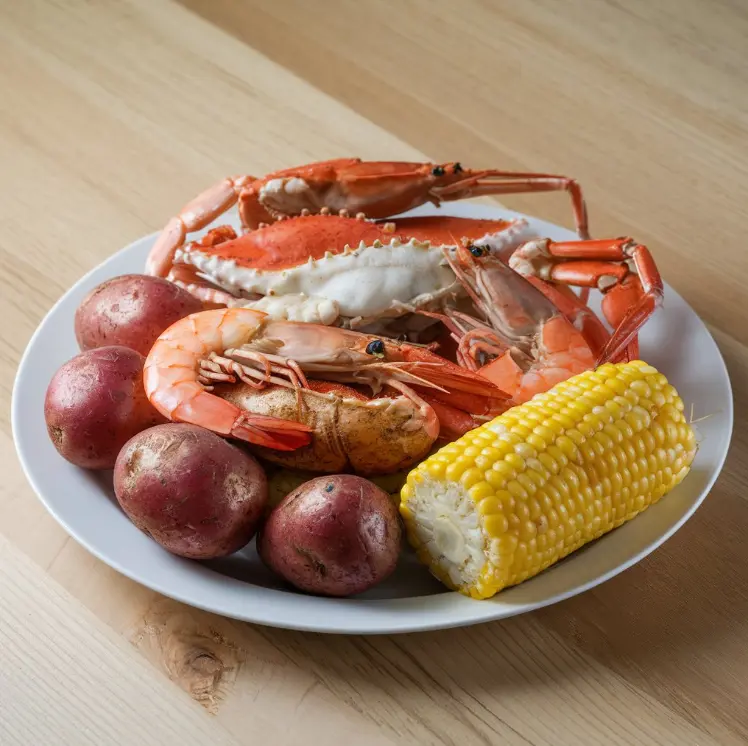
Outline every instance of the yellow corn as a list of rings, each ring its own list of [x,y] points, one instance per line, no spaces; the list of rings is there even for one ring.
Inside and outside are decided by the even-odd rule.
[[[489,598],[504,588],[529,579],[578,548],[626,522],[659,500],[687,475],[697,449],[694,431],[684,418],[682,401],[663,374],[640,360],[628,363],[605,365],[572,378],[497,417],[437,451],[411,471],[401,491],[400,509],[409,541],[431,572],[449,587],[475,598]]]

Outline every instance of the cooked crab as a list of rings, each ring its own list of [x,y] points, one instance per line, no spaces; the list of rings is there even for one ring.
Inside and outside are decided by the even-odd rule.
[[[361,328],[374,333],[383,331],[395,319],[418,309],[437,310],[466,296],[444,255],[444,250],[455,251],[464,239],[504,258],[534,234],[525,220],[474,220],[452,217],[409,218],[387,223],[328,215],[310,215],[280,221],[239,236],[227,225],[211,230],[204,238],[177,248],[168,277],[207,301],[229,306],[243,306],[262,310],[277,319]],[[409,320],[417,332],[423,321]]]

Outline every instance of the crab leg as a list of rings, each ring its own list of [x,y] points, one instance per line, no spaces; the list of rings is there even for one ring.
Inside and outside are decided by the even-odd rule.
[[[622,310],[620,301],[628,299],[628,289],[638,283],[641,296],[634,305],[627,305],[628,310],[615,331],[599,358],[598,365],[617,357],[623,349],[635,339],[639,330],[646,321],[662,303],[664,292],[662,279],[651,254],[645,246],[637,244],[631,252],[639,278],[633,278],[629,284],[618,284],[611,289],[604,300],[608,302],[606,315],[618,314]]]
[[[585,287],[597,287],[604,295],[602,306],[603,313],[615,330],[598,356],[598,364],[615,359],[627,349],[629,356],[638,354],[637,332],[662,302],[663,286],[661,277],[650,251],[630,238],[625,238],[583,241],[555,242],[545,239],[529,242],[518,248],[509,261],[510,266],[538,286],[547,285],[543,291],[550,297],[552,282]]]
[[[183,207],[178,215],[170,219],[158,237],[147,259],[146,270],[149,275],[166,276],[172,265],[175,251],[184,243],[187,234],[205,227],[235,204],[245,186],[254,181],[252,176],[237,176],[224,179],[210,187]]]
[[[185,264],[173,265],[165,278],[181,287],[206,305],[215,307],[230,306],[236,303],[237,299],[232,295],[208,282],[200,276],[195,268]]]
[[[589,234],[587,210],[580,185],[575,180],[559,175],[487,170],[472,173],[462,180],[443,187],[438,187],[431,189],[440,200],[456,200],[474,197],[533,192],[568,191],[571,198],[576,230],[581,239],[589,239]]]

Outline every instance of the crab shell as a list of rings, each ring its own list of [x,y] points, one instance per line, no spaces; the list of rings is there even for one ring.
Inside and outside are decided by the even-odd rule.
[[[400,396],[371,399],[346,386],[311,381],[318,390],[304,389],[298,391],[278,386],[258,390],[241,383],[215,387],[213,393],[252,413],[300,421],[312,427],[315,434],[310,444],[294,451],[283,452],[254,445],[247,446],[259,457],[285,467],[324,473],[354,472],[365,475],[391,474],[411,466],[425,457],[436,440],[438,430],[434,420],[428,419],[410,400]],[[299,394],[302,399],[302,412],[299,412]]]
[[[491,253],[505,258],[519,245],[534,235],[526,221],[477,220],[449,217],[408,218],[391,224],[329,215],[312,215],[283,220],[235,238],[215,243],[212,238],[188,244],[176,251],[175,265],[189,265],[204,279],[237,297],[254,300],[285,297],[282,303],[264,303],[260,309],[272,313],[276,307],[281,318],[362,328],[380,319],[396,318],[416,309],[436,309],[449,299],[463,296],[463,291],[444,257],[444,247],[455,247],[464,241],[489,248]]]

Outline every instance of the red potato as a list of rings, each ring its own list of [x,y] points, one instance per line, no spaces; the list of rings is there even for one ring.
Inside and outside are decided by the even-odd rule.
[[[398,512],[388,494],[368,480],[352,475],[334,475],[312,479],[291,492],[271,513],[261,530],[257,541],[259,554],[268,567],[297,588],[316,594],[332,596],[347,596],[365,591],[386,579],[395,570],[401,546],[401,527]]]
[[[174,423],[157,426],[134,436],[122,449],[115,465],[114,478],[115,493],[121,507],[133,523],[167,550],[183,557],[205,560],[229,555],[245,546],[254,536],[263,515],[268,493],[266,476],[260,465],[250,454],[208,430],[191,425]]]
[[[79,467],[91,469],[111,469],[122,446],[135,434],[165,420],[152,406],[146,396],[143,384],[143,366],[146,359],[139,353],[124,346],[109,346],[81,353],[60,367],[53,377],[47,389],[44,406],[45,418],[49,435],[58,452],[67,460]]]
[[[79,306],[75,315],[75,333],[80,350],[87,350],[114,344],[129,347],[147,356],[157,337],[174,322],[190,314],[203,310],[202,303],[185,290],[165,279],[146,275],[131,274],[116,277],[101,284],[92,290]]]

